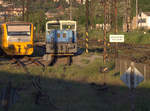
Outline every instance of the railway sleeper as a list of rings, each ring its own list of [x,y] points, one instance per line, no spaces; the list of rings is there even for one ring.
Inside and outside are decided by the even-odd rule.
[[[39,65],[43,67],[45,66],[39,61],[33,58],[25,56],[25,59],[27,59],[27,61],[30,61],[35,64],[39,66]]]

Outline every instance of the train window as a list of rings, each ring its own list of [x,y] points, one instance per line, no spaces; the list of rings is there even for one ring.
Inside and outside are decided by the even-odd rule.
[[[57,33],[57,38],[60,38],[60,33]]]
[[[32,26],[28,25],[20,25],[16,24],[14,25],[7,25],[7,31],[10,32],[30,32],[30,27]]]
[[[8,24],[7,27],[8,36],[20,36],[21,35],[26,36],[30,36],[31,32],[30,33],[31,29],[31,25],[26,24],[28,25],[24,24],[19,25],[21,24],[14,24],[12,25]]]
[[[50,22],[47,26],[48,29],[60,29],[60,24],[50,24]]]
[[[63,33],[63,38],[66,38],[66,33]]]
[[[75,29],[75,25],[63,25],[62,28],[66,30],[72,30],[70,29],[74,30]]]

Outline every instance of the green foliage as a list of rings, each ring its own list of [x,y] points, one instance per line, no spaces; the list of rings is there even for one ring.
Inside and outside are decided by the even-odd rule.
[[[150,33],[147,32],[149,31],[145,31],[137,30],[137,31],[126,33],[125,34],[125,42],[128,43],[133,43],[138,44],[136,43],[143,44],[149,44],[150,42]]]
[[[29,21],[33,23],[34,25],[35,27],[36,25],[36,29],[41,31],[44,32],[45,30],[46,17],[44,11],[40,10],[38,10],[36,11],[30,12],[29,17]]]
[[[63,8],[67,8],[68,6],[68,2],[67,4],[66,0],[58,0],[60,1],[56,3],[56,7],[62,6]]]
[[[89,33],[90,40],[91,39],[98,39],[102,40],[103,38],[103,31],[99,29],[100,30],[91,30]]]
[[[84,14],[85,10],[85,7],[83,6],[79,6],[78,9],[76,9],[73,13],[73,19],[79,22],[77,23],[79,24],[83,24],[81,25],[85,24],[86,19],[85,16],[85,12]],[[81,12],[81,10],[82,10],[82,11]]]
[[[139,8],[141,11],[150,11],[150,7],[149,3],[150,5],[150,0],[138,0],[139,4],[138,2]]]

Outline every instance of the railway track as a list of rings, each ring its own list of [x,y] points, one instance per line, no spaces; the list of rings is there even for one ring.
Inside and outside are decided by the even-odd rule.
[[[150,44],[138,44],[124,43],[117,43],[118,48],[121,49],[126,49],[135,48],[150,49]],[[104,42],[101,40],[89,40],[88,45],[89,43],[89,47],[92,46],[90,47],[99,46],[104,47]],[[85,45],[85,40],[78,40],[77,44],[78,42],[78,46],[83,47],[84,49]],[[116,44],[114,43],[107,42],[107,47],[116,47]]]
[[[138,44],[122,43],[117,43],[117,49],[126,52],[126,54],[132,54],[132,53],[136,54],[139,53],[144,55],[140,55],[143,57],[137,58],[135,57],[129,58],[138,62],[143,61],[145,61],[145,58],[149,58],[150,52],[149,54],[150,50],[150,44]],[[89,49],[97,50],[97,48],[101,48],[101,50],[104,46],[104,42],[101,40],[90,40],[88,41],[89,45]],[[107,51],[108,55],[112,55],[109,57],[113,57],[113,59],[115,55],[112,54],[115,54],[115,50],[114,50],[116,47],[116,43],[111,43],[107,42]],[[81,40],[81,39],[77,41],[78,47],[82,49],[86,48],[85,47],[85,40]],[[45,44],[40,42],[39,45],[40,47],[44,47]],[[62,62],[62,60],[58,63],[61,63],[65,61],[63,60]],[[35,44],[38,45],[38,44],[39,43]],[[102,49],[101,51],[103,51]]]
[[[34,88],[37,90],[37,94],[35,94],[36,96],[35,100],[35,104],[39,104],[39,101],[41,97],[45,97],[45,96],[49,98],[49,96],[44,92],[40,81],[41,81],[41,77],[37,77],[29,76],[32,78],[28,78],[32,80],[31,85],[32,83],[33,88]],[[31,75],[32,75],[28,69],[25,63],[20,60],[21,59],[13,58],[12,61],[16,63],[18,66],[23,68],[26,74]],[[41,63],[39,63],[41,62],[34,59],[26,57],[25,59],[32,62],[33,63],[37,65],[41,65],[43,69],[46,67]],[[43,74],[44,72],[45,70],[43,70]]]
[[[54,109],[57,109],[57,107],[51,102],[50,97],[46,92],[43,87],[41,83],[41,76],[35,77],[31,75],[33,74],[29,71],[27,66],[30,64],[34,64],[39,66],[39,64],[42,68],[43,70],[43,74],[44,72],[46,67],[44,67],[46,66],[42,64],[39,60],[31,58],[32,57],[25,57],[23,58],[13,58],[8,61],[10,61],[12,65],[16,65],[17,67],[22,68],[27,75],[28,75],[28,79],[31,80],[31,83],[30,83],[36,91],[36,93],[35,91],[32,95],[34,98],[34,102],[37,106],[38,105],[44,104],[49,106]],[[12,85],[14,83],[10,82],[9,82],[6,88],[6,90],[4,90],[4,94],[2,95],[8,95],[9,98],[1,97],[6,99],[2,100],[3,101],[1,102],[6,101],[6,103],[4,103],[3,107],[5,111],[8,111],[9,108],[9,103],[10,99],[9,95],[12,95],[8,93],[10,93],[10,90],[13,90]],[[20,89],[19,87],[18,89]],[[7,102],[8,104],[6,104]]]

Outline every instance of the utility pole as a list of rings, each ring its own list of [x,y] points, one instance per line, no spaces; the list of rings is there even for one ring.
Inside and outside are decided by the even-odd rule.
[[[27,12],[26,10],[27,14],[26,21],[29,21],[29,5],[30,1],[28,0],[27,0],[26,7]]]
[[[103,32],[104,36],[103,40],[104,44],[103,59],[103,63],[104,67],[103,72],[104,84],[102,85],[106,88],[107,87],[106,84],[105,72],[107,69],[108,68],[104,65],[106,65],[107,53],[107,43],[106,39],[107,33],[107,24],[109,20],[109,7],[108,9],[109,5],[109,1],[107,0],[103,0],[102,3],[104,10],[104,28],[103,26],[104,31]]]
[[[131,19],[131,4],[130,0],[126,0],[126,20],[127,28],[127,32],[129,32],[131,28],[131,23],[130,25]]]
[[[86,36],[86,55],[88,52],[88,46],[89,36],[88,32],[89,20],[89,0],[86,0],[86,27],[85,25],[86,29],[86,34],[85,32]]]
[[[23,7],[22,14],[22,19],[24,22],[24,18],[25,8],[25,0],[22,0],[22,9]]]
[[[104,43],[104,47],[103,60],[104,65],[106,65],[106,60],[108,55],[107,54],[107,40],[106,42],[107,38],[106,40],[107,32],[107,28],[109,27],[109,23],[110,21],[109,17],[110,11],[109,13],[110,1],[108,0],[102,0],[101,2],[103,6],[104,10],[104,19],[103,32],[104,38],[103,39]]]
[[[115,28],[114,33],[117,34],[118,32],[118,28],[117,30],[118,26],[117,28],[118,24],[117,20],[118,22],[118,17],[117,4],[117,0],[114,0],[114,5],[115,13],[114,11],[115,15],[115,25],[114,23],[115,27],[114,30]],[[118,55],[118,43],[115,43],[115,56],[117,59]]]
[[[111,10],[110,12],[111,6],[111,1],[109,0],[108,3],[108,23],[110,26],[111,22]]]
[[[115,34],[119,33],[118,32],[118,21],[117,23],[118,19],[118,13],[117,6],[118,0],[114,0],[114,6],[115,20],[115,25],[114,23],[115,27],[114,30],[115,28],[114,33]],[[115,68],[117,72],[117,65],[118,61],[117,63],[118,59],[117,61],[118,55],[118,43],[116,41],[115,46]]]
[[[106,50],[107,52],[106,48],[106,44],[107,46],[106,41],[106,17],[107,19],[106,12],[106,1],[104,0],[104,49],[103,62],[105,66],[106,62]]]
[[[114,0],[115,13],[115,35],[118,31],[117,27],[118,29],[117,25],[118,27],[118,23],[117,20],[118,22],[117,15],[118,17],[117,6],[117,0]]]
[[[70,20],[72,20],[72,0],[69,1],[70,5]]]
[[[13,21],[15,17],[13,14],[14,13],[15,3],[12,3],[11,1],[12,6],[11,4],[11,21]]]
[[[138,0],[136,0],[136,27],[138,30]]]
[[[110,19],[111,31],[113,28],[112,27],[114,26],[114,22],[113,24],[114,18],[114,0],[110,0]]]
[[[7,17],[6,13],[6,9],[5,7],[5,11],[4,22],[8,21],[7,20],[7,18],[6,15]]]

